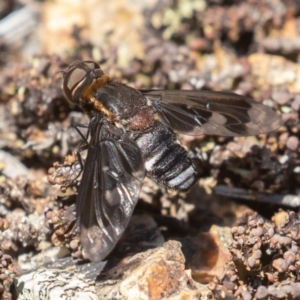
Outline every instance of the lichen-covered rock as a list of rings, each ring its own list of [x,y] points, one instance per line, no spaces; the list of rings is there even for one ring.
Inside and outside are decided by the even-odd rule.
[[[28,274],[23,275],[15,279],[15,284],[18,295],[18,300],[53,300],[57,299],[68,300],[99,300],[95,293],[93,283],[89,280],[84,279],[84,275],[66,270],[63,271],[59,270],[43,268]]]
[[[35,271],[23,275],[19,277],[15,278],[15,286],[18,296],[18,300],[33,300],[40,299],[44,300],[69,299],[77,299],[81,300],[90,299],[131,299],[143,299],[147,300],[172,299],[201,299],[211,293],[206,287],[194,281],[189,270],[185,268],[185,258],[181,250],[181,244],[176,241],[169,241],[159,247],[135,254],[127,257],[121,260],[112,259],[106,262],[80,264],[76,264],[70,257],[61,259],[41,267]]]
[[[180,249],[181,247],[180,242],[170,241],[162,246],[133,256],[120,261],[111,268],[101,274],[96,283],[96,292],[100,299],[143,299],[147,300],[172,299],[201,299],[201,295],[205,294],[204,288],[192,279],[190,271],[185,270],[185,259]]]

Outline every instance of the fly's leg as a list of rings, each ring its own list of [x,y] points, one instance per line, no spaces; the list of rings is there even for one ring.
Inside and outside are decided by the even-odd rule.
[[[48,180],[51,184],[56,185],[60,185],[63,193],[70,187],[78,187],[78,179],[82,174],[84,167],[84,161],[81,154],[84,151],[88,149],[89,145],[88,141],[89,133],[89,129],[85,135],[81,132],[79,128],[89,128],[88,125],[82,124],[77,124],[73,126],[80,136],[81,136],[82,140],[78,146],[74,149],[71,155],[66,156],[63,164],[55,163],[52,168],[49,169],[48,174]]]
[[[83,160],[81,155],[81,151],[82,152],[88,149],[89,144],[88,141],[88,137],[90,133],[89,126],[88,124],[73,123],[72,125],[77,132],[81,137],[82,138],[82,142],[74,149],[73,154],[77,159],[80,165],[80,170],[75,179],[73,180],[77,180],[82,173],[84,168]],[[81,132],[79,128],[89,128],[85,136],[82,132]]]

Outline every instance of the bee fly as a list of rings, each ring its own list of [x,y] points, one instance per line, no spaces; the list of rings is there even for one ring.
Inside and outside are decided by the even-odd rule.
[[[97,63],[90,61],[84,61],[72,65],[64,72],[63,87],[67,99],[81,108],[90,118],[85,147],[87,154],[78,193],[76,205],[77,219],[84,256],[92,261],[101,261],[111,252],[127,225],[137,202],[140,188],[145,175],[167,188],[182,191],[188,190],[196,181],[196,170],[186,151],[177,140],[175,132],[190,135],[201,135],[244,136],[270,132],[278,128],[281,123],[279,116],[271,109],[261,104],[256,103],[246,97],[235,94],[204,91],[193,91],[137,90],[119,82],[105,74]]]

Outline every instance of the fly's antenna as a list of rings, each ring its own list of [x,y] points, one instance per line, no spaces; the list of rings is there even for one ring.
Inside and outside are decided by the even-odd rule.
[[[64,78],[65,76],[65,75],[69,69],[70,69],[75,66],[80,64],[82,62],[78,60],[76,61],[75,61],[69,64],[68,65],[64,70],[57,70],[59,71],[55,72],[54,76],[55,75],[59,73],[62,73]]]
[[[64,70],[59,70],[55,72],[54,75],[57,75],[58,73],[62,73],[64,78],[64,75],[65,77],[66,71]]]

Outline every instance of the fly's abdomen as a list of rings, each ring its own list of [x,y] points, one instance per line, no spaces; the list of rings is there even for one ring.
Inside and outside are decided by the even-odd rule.
[[[153,179],[160,184],[169,188],[183,191],[188,189],[195,183],[196,177],[196,172],[194,166],[185,149],[179,144],[173,131],[164,125],[156,121],[148,132],[140,134],[136,139],[136,141],[141,151],[147,173],[147,176]]]

